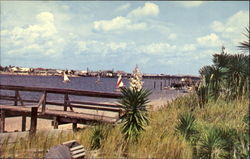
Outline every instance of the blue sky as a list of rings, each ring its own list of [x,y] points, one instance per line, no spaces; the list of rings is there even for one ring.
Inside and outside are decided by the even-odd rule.
[[[249,1],[223,1],[219,2],[199,1],[181,1],[177,2],[165,1],[99,1],[41,1],[37,2],[31,1],[15,1],[11,2],[5,1],[1,1],[1,28],[0,32],[1,40],[1,65],[15,65],[25,67],[39,67],[65,69],[69,69],[86,70],[87,67],[92,70],[102,70],[106,69],[123,70],[130,73],[137,63],[143,73],[185,74],[198,75],[198,71],[200,67],[211,64],[212,54],[220,52],[222,44],[226,47],[226,51],[230,53],[237,53],[242,52],[236,47],[238,43],[246,39],[242,33],[244,33],[244,28],[249,25]]]

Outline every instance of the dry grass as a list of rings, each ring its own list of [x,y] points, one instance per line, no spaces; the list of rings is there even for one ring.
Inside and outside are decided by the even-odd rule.
[[[101,143],[101,148],[96,151],[91,151],[91,133],[94,128],[89,127],[75,133],[62,131],[58,132],[48,131],[41,131],[31,138],[27,136],[17,139],[14,144],[7,144],[7,140],[0,146],[1,152],[0,157],[12,157],[10,158],[19,157],[17,158],[26,157],[24,158],[40,157],[45,156],[46,150],[55,145],[73,139],[78,141],[83,145],[84,145],[87,151],[87,157],[91,158],[95,157],[112,158],[124,157],[135,158],[158,158],[181,159],[192,159],[192,148],[190,144],[186,142],[183,138],[176,133],[175,129],[178,119],[179,114],[185,112],[192,110],[196,118],[198,126],[202,129],[213,126],[228,128],[234,128],[238,131],[243,131],[247,129],[247,124],[243,122],[244,116],[248,114],[248,105],[249,103],[247,99],[240,101],[234,101],[230,103],[227,103],[223,101],[210,102],[203,108],[198,108],[198,103],[196,98],[193,94],[179,97],[171,102],[166,102],[165,106],[155,111],[150,112],[150,124],[145,129],[140,136],[138,142],[126,144],[120,131],[120,124],[113,126],[107,125],[103,126],[103,132],[105,136]],[[41,153],[30,153],[31,150],[41,150]]]

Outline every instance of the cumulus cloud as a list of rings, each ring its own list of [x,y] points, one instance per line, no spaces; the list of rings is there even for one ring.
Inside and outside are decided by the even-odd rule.
[[[4,39],[2,42],[3,49],[6,50],[8,54],[28,54],[30,53],[35,54],[37,53],[50,56],[54,56],[60,54],[61,51],[62,53],[62,46],[60,46],[64,43],[64,39],[60,37],[57,33],[57,29],[54,24],[54,16],[52,13],[48,12],[40,12],[36,17],[38,24],[30,25],[26,27],[16,27],[12,29],[8,29],[1,31],[1,38]]]
[[[103,55],[105,56],[106,54],[115,52],[124,51],[128,49],[134,43],[118,42],[104,42],[93,40],[89,40],[87,41],[81,41],[77,42],[77,46],[78,48],[76,53],[79,54],[92,52],[93,53],[97,53],[99,55]]]
[[[175,51],[177,47],[175,45],[171,45],[167,43],[160,42],[158,43],[152,43],[147,45],[143,45],[139,47],[139,51],[150,54],[158,54],[167,53]]]
[[[128,13],[128,14],[126,17],[122,16],[118,16],[110,20],[104,20],[94,21],[93,25],[95,30],[102,31],[124,30],[144,30],[148,29],[147,23],[145,22],[139,22],[134,19],[135,17],[150,16],[155,16],[159,14],[159,9],[158,5],[155,4],[147,1],[143,7],[139,7],[135,9]]]
[[[203,4],[205,2],[203,1],[178,1],[180,2],[176,2],[187,8],[193,7],[197,7]]]
[[[123,11],[128,9],[129,7],[130,9],[130,3],[125,3],[127,4],[124,4],[120,6],[115,10],[117,11]]]
[[[108,31],[115,30],[119,30],[123,29],[128,30],[142,30],[146,29],[147,26],[146,23],[134,23],[129,19],[125,17],[119,16],[117,17],[116,17],[111,20],[107,20],[95,21],[94,24],[94,28],[97,30]]]
[[[195,40],[197,41],[199,45],[209,47],[213,47],[222,46],[223,43],[221,39],[220,41],[220,39],[215,33],[211,33],[211,34],[201,37],[199,37]]]
[[[168,39],[173,40],[174,40],[178,37],[177,36],[175,33],[171,33],[170,35],[169,33]]]
[[[143,7],[139,7],[131,11],[131,12],[127,15],[131,17],[135,16],[137,17],[146,16],[156,16],[158,15],[160,10],[159,11],[159,6],[155,4],[150,2],[146,2]]]
[[[181,47],[180,51],[188,52],[189,51],[195,51],[196,50],[196,46],[193,44],[186,44],[182,47]]]
[[[242,34],[243,31],[244,33],[244,27],[248,27],[249,25],[249,11],[245,10],[246,11],[241,10],[243,11],[239,11],[232,16],[228,18],[225,22],[217,21],[213,21],[213,22],[210,26],[213,31],[220,33],[223,38],[229,39],[234,43],[232,44],[237,45],[239,41],[245,40],[243,39],[245,38]]]

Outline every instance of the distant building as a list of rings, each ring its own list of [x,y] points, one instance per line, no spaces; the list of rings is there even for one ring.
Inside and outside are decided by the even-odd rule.
[[[43,68],[35,68],[34,71],[35,74],[40,75],[46,75],[47,74],[47,70]]]

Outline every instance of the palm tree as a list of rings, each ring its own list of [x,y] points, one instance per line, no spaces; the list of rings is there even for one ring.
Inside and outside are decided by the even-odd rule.
[[[249,51],[250,47],[250,37],[249,36],[250,32],[249,28],[246,27],[245,30],[246,28],[246,33],[243,34],[247,37],[247,41],[240,42],[240,46],[238,46],[240,49],[247,50]]]
[[[152,93],[148,90],[142,88],[141,90],[125,88],[126,87],[122,88],[121,89],[121,93],[123,94],[123,98],[118,102],[124,107],[125,111],[125,113],[121,118],[122,124],[122,133],[123,133],[126,140],[129,141],[133,139],[137,140],[137,138],[140,133],[140,132],[144,130],[144,126],[148,125],[149,121],[146,106],[149,102],[148,96]]]

